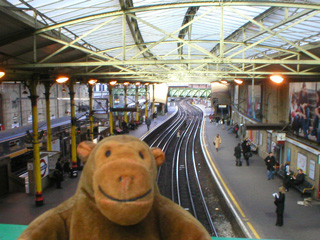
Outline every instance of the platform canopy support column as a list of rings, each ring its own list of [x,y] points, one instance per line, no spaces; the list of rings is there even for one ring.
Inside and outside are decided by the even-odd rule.
[[[72,168],[72,172],[71,176],[75,178],[78,176],[78,171],[77,173],[78,167],[77,161],[76,144],[76,123],[77,121],[75,113],[75,99],[74,84],[74,80],[70,80],[68,84],[69,90],[70,99],[71,109],[71,152]]]
[[[127,82],[125,82],[124,85],[124,107],[127,108],[127,87],[129,83]],[[128,116],[127,112],[124,112],[124,120],[128,125]]]
[[[50,89],[52,85],[50,82],[44,82],[45,90],[45,94],[44,92],[46,103],[46,115],[47,133],[47,151],[52,151],[52,139],[51,124],[50,107]]]
[[[93,130],[94,132],[93,121],[93,85],[89,84],[88,86],[89,96],[89,121],[90,135],[90,139],[92,140],[94,139],[94,135]]]
[[[136,122],[139,122],[139,87],[140,83],[138,82],[136,82],[136,100],[135,98],[136,104]]]
[[[36,80],[30,80],[28,83],[29,88],[30,92],[30,96],[32,108],[32,114],[33,136],[33,144],[34,166],[34,175],[35,181],[36,195],[35,202],[36,206],[42,206],[44,203],[44,198],[42,192],[42,181],[41,177],[40,156],[40,152],[38,128],[38,118],[37,103],[38,99],[37,92],[37,87],[38,81]]]
[[[149,84],[147,82],[145,85],[145,96],[146,100],[145,105],[145,114],[146,120],[149,116],[148,115],[148,88]]]
[[[153,94],[152,109],[152,113],[155,113],[155,84],[152,85],[153,90]]]
[[[109,82],[108,86],[109,96],[109,120],[110,134],[112,135],[114,134],[113,123],[113,114],[111,110],[112,107],[113,109],[113,92],[112,94],[113,84],[112,86]]]

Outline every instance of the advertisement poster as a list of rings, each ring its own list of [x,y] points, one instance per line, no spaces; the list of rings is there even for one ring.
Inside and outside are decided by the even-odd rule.
[[[237,106],[238,106],[239,102],[239,87],[237,84],[234,89],[234,105]]]
[[[261,114],[261,94],[262,90],[261,85],[254,85],[254,89],[253,90],[254,94],[254,98],[252,100],[252,85],[250,85],[248,86],[247,107],[247,115],[257,120],[261,120],[262,115]],[[254,105],[252,109],[252,101],[254,101],[253,103]]]
[[[291,160],[291,149],[289,148],[287,148],[287,160],[285,161],[290,162]]]
[[[303,170],[304,173],[306,173],[307,159],[307,157],[305,155],[298,153],[297,158],[297,169],[299,169],[299,168]]]
[[[290,83],[289,88],[289,110],[290,108],[289,119],[293,132],[298,135],[317,142],[320,143],[320,120],[319,122],[320,114],[320,82],[301,82],[297,83]]]
[[[309,178],[313,180],[315,179],[315,162],[314,160],[310,160],[309,163]]]

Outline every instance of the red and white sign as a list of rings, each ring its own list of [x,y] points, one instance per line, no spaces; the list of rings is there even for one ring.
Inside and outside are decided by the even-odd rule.
[[[47,176],[49,172],[48,157],[49,156],[46,156],[40,159],[40,164],[41,178],[43,178]]]

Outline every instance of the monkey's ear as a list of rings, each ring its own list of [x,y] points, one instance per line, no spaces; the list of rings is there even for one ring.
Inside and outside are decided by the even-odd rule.
[[[80,143],[77,148],[77,154],[80,159],[85,163],[87,160],[92,150],[92,149],[97,145],[90,141],[84,141]]]
[[[152,154],[153,154],[156,161],[156,163],[157,167],[161,166],[164,162],[165,160],[165,155],[163,151],[159,148],[151,148]]]

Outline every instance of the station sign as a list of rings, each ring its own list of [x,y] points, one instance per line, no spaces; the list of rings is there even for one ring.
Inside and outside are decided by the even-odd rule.
[[[218,107],[219,108],[221,109],[222,107],[223,109],[227,108],[227,105],[219,104]]]
[[[40,159],[40,166],[41,178],[43,178],[47,176],[49,172],[48,156],[46,156]]]

